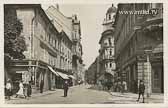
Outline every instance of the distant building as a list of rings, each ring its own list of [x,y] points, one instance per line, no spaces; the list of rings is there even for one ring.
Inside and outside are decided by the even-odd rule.
[[[85,72],[85,79],[87,83],[92,84],[96,84],[97,83],[97,79],[98,69],[97,71],[98,65],[97,66],[98,62],[98,60],[97,62],[98,58],[97,60],[98,56],[95,60],[88,68]]]
[[[144,80],[145,82],[146,88],[146,92],[156,92],[163,93],[164,91],[164,85],[163,80],[164,82],[163,60],[163,4],[159,3],[144,3],[140,4],[138,3],[136,4],[119,4],[116,16],[115,23],[115,31],[114,35],[115,39],[115,56],[116,66],[118,77],[119,77],[127,82],[129,91],[135,92],[136,87],[135,89],[134,83],[139,81],[140,80]],[[139,14],[130,14],[122,13],[126,11],[129,12],[139,12]],[[147,10],[145,11],[151,14],[146,14],[141,11]],[[150,13],[154,10],[157,13]]]
[[[66,78],[72,85],[73,80],[74,84],[78,77],[77,74],[82,67],[83,66],[82,61],[82,46],[80,42],[81,37],[80,28],[80,22],[78,21],[76,16],[70,17],[71,18],[66,17],[59,11],[55,8],[51,6],[46,12],[41,8],[41,5],[37,4],[7,4],[6,7],[15,9],[17,14],[17,18],[22,22],[23,26],[23,30],[21,34],[25,37],[27,47],[27,51],[23,52],[26,58],[22,60],[11,60],[10,67],[5,74],[5,78],[11,78],[14,83],[19,80],[23,80],[25,84],[29,81],[32,81],[33,91],[39,90],[40,83],[44,80],[44,90],[49,90],[57,88],[63,88],[63,82]],[[55,18],[51,19],[52,17],[48,15],[48,11],[49,12],[53,11]],[[58,16],[61,20],[55,20]]]
[[[113,6],[113,3],[112,6],[107,10],[106,14],[106,18],[104,19],[103,26],[103,30],[102,35],[100,39],[99,43],[101,47],[99,51],[99,72],[98,76],[97,76],[99,80],[103,80],[108,82],[112,82],[114,81],[115,67],[114,50],[114,45],[115,47],[114,40],[114,29],[115,15],[117,11],[117,8]]]

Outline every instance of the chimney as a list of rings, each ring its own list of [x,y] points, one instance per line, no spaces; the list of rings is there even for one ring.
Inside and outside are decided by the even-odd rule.
[[[56,7],[58,11],[59,9],[59,4],[56,4]]]

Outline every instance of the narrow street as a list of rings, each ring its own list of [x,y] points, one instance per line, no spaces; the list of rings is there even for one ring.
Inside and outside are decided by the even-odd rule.
[[[63,97],[63,90],[59,89],[58,89],[55,91],[48,92],[44,92],[44,94],[40,94],[36,96],[34,95],[30,98],[29,99],[17,98],[12,97],[12,98],[13,99],[9,100],[4,101],[9,104],[110,104],[131,103],[135,104],[139,102],[136,102],[137,96],[136,94],[132,94],[128,93],[121,95],[121,93],[112,93],[104,91],[100,91],[91,89],[89,89],[90,86],[81,85],[79,86],[75,86],[70,88],[69,91],[68,97]],[[160,97],[155,96],[156,99],[151,99],[146,101],[146,103],[162,103],[163,101],[163,96],[158,96]]]
[[[12,98],[11,100],[7,100],[6,103],[17,103],[22,104],[26,103],[33,104],[88,104],[104,102],[109,98],[112,96],[108,93],[103,91],[99,91],[88,89],[88,87],[87,86],[79,85],[81,86],[76,86],[69,89],[68,93],[68,97],[63,97],[63,90],[59,89],[58,89],[52,93],[46,95],[40,96],[35,96],[37,97],[32,96],[31,98],[27,99],[22,99],[17,98],[17,99],[13,97]]]

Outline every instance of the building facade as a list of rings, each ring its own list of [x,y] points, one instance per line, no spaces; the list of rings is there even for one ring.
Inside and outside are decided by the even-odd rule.
[[[99,73],[98,69],[99,67],[98,66],[99,62],[98,61],[98,56],[95,60],[88,68],[85,72],[85,81],[90,84],[96,84],[97,83],[98,73],[99,75],[98,71]]]
[[[82,78],[80,76],[79,73],[83,72],[83,62],[82,57],[83,51],[82,53],[81,37],[81,33],[80,22],[77,18],[77,15],[72,15],[72,17],[67,17],[62,14],[59,10],[59,7],[50,6],[46,11],[46,13],[50,19],[53,23],[55,27],[59,29],[59,31],[65,31],[65,35],[66,33],[67,35],[72,42],[72,62],[71,60],[72,66],[72,72],[76,80],[73,82],[76,84],[78,83],[76,82]]]
[[[163,4],[159,3],[144,3],[140,4],[136,3],[138,4],[119,4],[116,16],[115,25],[115,31],[114,35],[115,39],[115,57],[117,73],[118,77],[127,82],[128,86],[128,90],[132,92],[136,92],[137,88],[138,87],[134,84],[140,81],[138,80],[143,80],[145,83],[146,89],[146,93],[151,94],[149,93],[156,92],[163,93],[164,87],[164,82],[163,84],[164,79],[163,64]],[[134,12],[134,14],[128,14],[122,12],[127,12]],[[146,12],[147,14],[144,13]]]
[[[112,82],[114,81],[115,67],[114,50],[114,26],[115,16],[117,9],[117,8],[113,6],[113,3],[112,6],[107,10],[105,20],[104,18],[103,26],[103,30],[101,38],[99,42],[101,49],[100,47],[99,54],[99,70],[98,74],[99,73],[98,77],[100,77],[97,79],[102,80],[106,80],[108,82]],[[105,77],[102,77],[103,76]]]
[[[74,74],[73,69],[74,41],[73,43],[71,32],[72,33],[75,31],[72,29],[68,30],[58,27],[60,26],[55,26],[55,23],[59,25],[62,22],[58,20],[55,21],[50,19],[50,18],[46,13],[41,7],[42,6],[37,4],[31,5],[33,4],[17,5],[10,5],[9,3],[8,8],[12,7],[16,10],[17,16],[17,17],[21,22],[23,25],[23,30],[21,34],[25,37],[26,47],[27,45],[27,51],[24,52],[25,58],[26,59],[20,60],[11,60],[10,67],[7,72],[9,73],[5,76],[9,78],[14,82],[21,80],[25,83],[29,81],[31,81],[34,92],[35,92],[40,89],[39,88],[41,82],[43,81],[44,83],[44,90],[51,90],[57,88],[62,88],[64,80],[68,80],[72,86],[72,81],[76,79]],[[65,23],[66,25],[64,26],[72,26],[73,24],[73,17],[71,17],[69,23]],[[59,15],[63,13],[56,13],[57,16],[61,16]],[[80,58],[82,61],[82,54],[81,52]],[[80,44],[81,51],[82,52],[82,45]]]

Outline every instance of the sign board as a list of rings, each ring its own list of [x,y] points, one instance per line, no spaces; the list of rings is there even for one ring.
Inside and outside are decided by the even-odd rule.
[[[27,71],[24,71],[22,74],[22,80],[24,84],[25,82],[27,85],[30,80],[31,82],[31,73]]]
[[[24,73],[28,71],[26,71],[16,71],[16,73]]]

